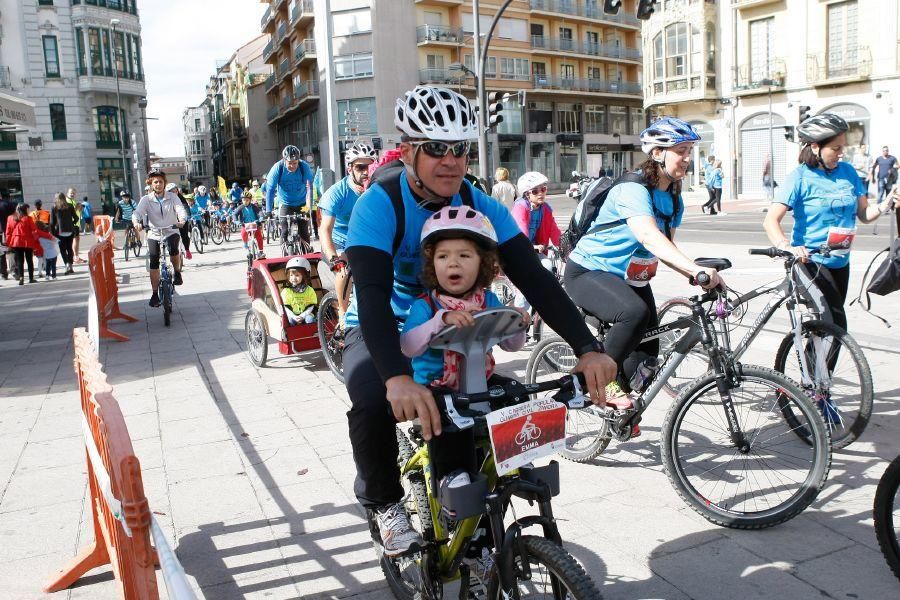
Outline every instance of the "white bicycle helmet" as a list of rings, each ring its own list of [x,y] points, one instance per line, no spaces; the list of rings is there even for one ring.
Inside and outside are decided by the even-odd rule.
[[[293,257],[287,262],[286,266],[286,270],[297,269],[304,269],[308,272],[311,272],[311,267],[310,263],[306,258],[300,257]]]
[[[202,185],[197,188],[197,193],[202,196],[206,195],[207,191],[207,190],[206,186],[202,186]]]
[[[361,159],[369,159],[373,161],[377,159],[377,153],[374,148],[364,143],[358,143],[347,150],[345,154],[345,163],[348,167],[355,161]]]
[[[170,192],[177,188],[177,184],[173,182],[169,182],[165,187],[165,192]]]
[[[845,120],[837,115],[830,113],[824,113],[810,117],[797,126],[797,131],[800,141],[806,143],[818,143],[836,136],[847,131],[850,127]]]
[[[532,172],[527,172],[518,178],[516,186],[519,193],[522,196],[534,189],[549,182],[549,180],[546,176],[539,172],[531,171]]]
[[[424,139],[453,142],[478,139],[478,123],[474,108],[468,99],[452,90],[440,87],[422,85],[406,93],[404,97],[397,99],[394,122],[396,127],[407,137],[413,139]]]

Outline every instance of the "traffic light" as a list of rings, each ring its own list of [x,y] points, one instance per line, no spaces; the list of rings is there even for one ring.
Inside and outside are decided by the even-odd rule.
[[[798,123],[802,123],[810,117],[810,113],[811,107],[806,105],[799,105],[799,118]]]
[[[604,0],[604,7],[603,9],[606,14],[617,14],[618,11],[621,5],[621,0]]]
[[[639,0],[639,4],[637,9],[637,13],[636,17],[640,20],[648,20],[651,16],[654,11],[654,5],[656,2],[656,0]]]
[[[488,95],[488,113],[486,127],[490,128],[502,122],[504,117],[500,113],[503,109],[503,102],[510,98],[510,93],[501,94],[500,92],[490,92]]]
[[[795,140],[795,130],[793,126],[785,126],[784,129],[784,134],[785,140],[793,143]]]

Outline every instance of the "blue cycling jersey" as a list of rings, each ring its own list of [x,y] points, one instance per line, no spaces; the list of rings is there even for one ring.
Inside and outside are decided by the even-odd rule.
[[[803,163],[788,175],[785,185],[776,189],[775,202],[783,204],[793,211],[794,223],[791,240],[792,245],[816,249],[827,242],[832,243],[828,236],[845,240],[856,228],[858,198],[867,194],[866,187],[850,163],[840,161],[830,174],[821,169],[811,169]],[[810,257],[814,261],[833,268],[845,267],[849,262],[849,243],[845,251],[834,251],[827,258],[817,254]]]
[[[292,207],[300,207],[306,205],[307,184],[312,185],[313,175],[309,166],[305,161],[300,161],[298,167],[293,173],[288,170],[283,161],[279,161],[273,165],[267,175],[266,204],[266,210],[271,212],[276,195],[281,205]]]
[[[208,205],[210,201],[210,197],[208,194],[204,195],[198,195],[200,194],[194,196],[195,203],[203,210],[206,210]]]
[[[348,175],[335,185],[329,188],[323,196],[318,205],[323,214],[334,217],[335,223],[332,233],[332,240],[338,252],[346,248],[347,242],[347,234],[352,210],[360,195],[354,187]]]
[[[121,219],[130,223],[133,212],[136,206],[132,201],[127,202],[121,199],[118,203],[120,209],[121,215]]]
[[[357,201],[352,212],[348,235],[347,247],[364,246],[380,250],[393,256],[394,282],[391,299],[391,306],[399,325],[405,320],[413,301],[424,291],[418,279],[422,266],[420,239],[422,229],[426,220],[433,212],[419,205],[419,201],[410,189],[407,177],[400,176],[400,187],[405,210],[404,236],[395,255],[393,251],[394,236],[396,231],[396,212],[384,188],[377,184],[370,187]],[[463,182],[470,187],[474,208],[485,215],[493,225],[500,245],[521,232],[507,208],[468,183]],[[357,296],[354,289],[345,319],[346,325],[350,327],[358,326]],[[461,206],[462,200],[458,192],[451,201],[452,206]]]

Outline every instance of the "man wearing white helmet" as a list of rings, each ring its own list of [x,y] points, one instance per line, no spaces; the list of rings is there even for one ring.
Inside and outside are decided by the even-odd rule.
[[[393,556],[418,548],[422,541],[410,526],[401,502],[403,494],[397,463],[396,422],[420,418],[423,435],[428,441],[441,433],[440,416],[429,389],[413,381],[411,365],[400,351],[399,331],[413,301],[423,290],[418,279],[422,266],[420,235],[427,218],[445,206],[466,204],[488,217],[497,235],[498,249],[505,273],[548,320],[548,324],[571,344],[580,358],[575,370],[584,372],[592,398],[602,405],[605,385],[615,376],[615,365],[589,331],[579,313],[551,273],[542,268],[527,238],[520,232],[506,207],[464,181],[471,142],[479,136],[474,108],[464,96],[442,87],[418,86],[396,102],[395,124],[401,133],[400,153],[403,165],[378,178],[356,203],[350,221],[346,251],[354,272],[354,291],[345,318],[347,331],[343,359],[345,381],[352,404],[348,417],[351,442],[357,469],[356,496],[365,507],[374,512],[385,554]]]
[[[328,261],[335,276],[335,287],[339,313],[342,317],[347,308],[347,303],[345,291],[347,282],[345,249],[347,240],[347,234],[351,213],[369,178],[368,169],[377,157],[377,153],[369,144],[359,143],[349,149],[345,155],[345,163],[348,175],[327,190],[318,204],[322,217],[318,232],[323,255]]]

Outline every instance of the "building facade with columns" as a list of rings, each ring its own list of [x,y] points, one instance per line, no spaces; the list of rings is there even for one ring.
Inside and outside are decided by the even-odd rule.
[[[896,0],[737,0],[718,2],[704,0],[665,0],[643,28],[645,106],[655,115],[673,115],[692,122],[702,133],[704,141],[696,146],[691,185],[702,185],[702,164],[710,154],[723,161],[726,198],[766,198],[762,175],[770,155],[773,159],[775,183],[783,182],[787,173],[796,167],[799,150],[794,129],[799,121],[801,107],[809,107],[809,115],[829,111],[844,117],[850,125],[845,159],[851,162],[863,143],[877,156],[879,148],[900,139],[900,127],[894,111],[900,94],[900,6]]]
[[[3,30],[0,45],[0,88],[35,103],[36,127],[26,132],[2,135],[0,139],[0,188],[6,188],[13,196],[31,202],[41,198],[45,203],[57,192],[76,187],[79,197],[86,196],[97,206],[100,201],[112,201],[122,189],[139,189],[130,146],[136,144],[141,164],[146,156],[144,111],[146,91],[141,50],[141,28],[135,0],[120,0],[99,5],[76,0],[69,2],[28,2],[0,0],[0,24]],[[123,141],[127,153],[121,152]]]

